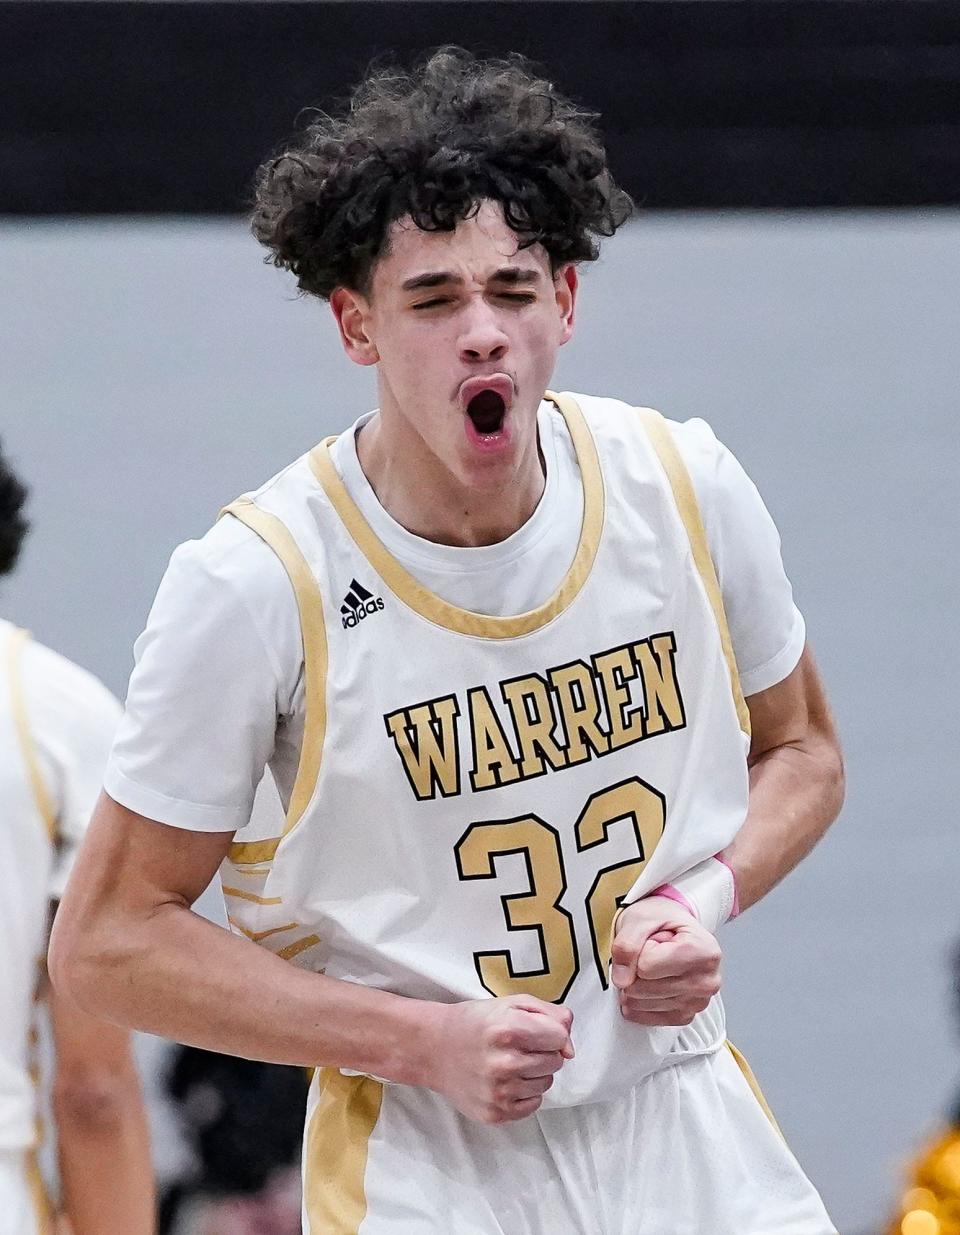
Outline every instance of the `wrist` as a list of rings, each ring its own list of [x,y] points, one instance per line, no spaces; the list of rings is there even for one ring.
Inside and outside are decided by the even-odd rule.
[[[732,901],[727,920],[737,917],[741,911],[736,874],[732,866],[722,854],[718,853],[714,857],[713,861],[718,863],[725,868],[729,875],[729,879],[732,890]]]
[[[668,899],[678,904],[688,912],[695,920],[700,921],[700,915],[697,909],[684,894],[681,889],[673,884],[662,884],[643,899],[658,897]]]
[[[739,911],[735,879],[732,869],[724,859],[718,856],[703,861],[673,880],[670,884],[662,885],[650,894],[668,897],[681,905],[710,932],[714,933],[726,922],[737,915]]]
[[[450,1010],[449,1005],[433,1001],[413,999],[403,999],[405,1005],[395,1037],[395,1054],[396,1062],[391,1079],[403,1084],[433,1089],[436,1085],[438,1061],[444,1057],[444,1043],[448,1035],[446,1028]]]
[[[432,1087],[432,1076],[444,1037],[444,1016],[446,1005],[385,992],[349,983],[339,983],[346,988],[343,1011],[346,1019],[340,1029],[338,1045],[325,1052],[321,1065],[345,1068],[385,1081],[414,1086]]]

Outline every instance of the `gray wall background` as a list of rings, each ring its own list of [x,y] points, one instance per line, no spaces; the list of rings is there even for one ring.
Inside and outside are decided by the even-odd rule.
[[[557,385],[653,404],[674,418],[707,417],[757,481],[781,529],[788,568],[838,714],[850,770],[848,804],[834,831],[794,877],[723,934],[730,1034],[748,1055],[796,1153],[820,1187],[843,1234],[875,1228],[891,1203],[908,1153],[937,1126],[960,1081],[960,1050],[950,996],[949,955],[960,929],[957,742],[956,402],[960,376],[960,213],[647,215],[608,245],[607,256],[585,275],[578,335],[562,355]],[[5,447],[32,486],[33,532],[21,569],[0,594],[0,611],[95,672],[122,697],[137,635],[172,547],[208,528],[222,502],[258,483],[325,434],[339,430],[374,400],[370,376],[343,360],[324,306],[298,300],[287,277],[261,264],[257,248],[238,221],[25,221],[0,223],[0,427]]]

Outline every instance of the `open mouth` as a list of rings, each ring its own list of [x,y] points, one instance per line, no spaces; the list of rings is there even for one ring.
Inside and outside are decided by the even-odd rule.
[[[502,395],[492,389],[484,389],[472,397],[467,404],[466,411],[477,433],[483,436],[495,434],[501,431],[506,413],[506,405]]]

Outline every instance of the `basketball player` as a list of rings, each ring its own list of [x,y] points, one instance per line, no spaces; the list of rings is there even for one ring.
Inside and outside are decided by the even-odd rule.
[[[10,877],[0,908],[0,950],[4,993],[0,1002],[0,1231],[14,1235],[45,1235],[53,1230],[53,1212],[44,1192],[36,1162],[38,1112],[33,1076],[31,1024],[40,982],[51,904],[57,901],[96,798],[120,712],[115,698],[92,676],[0,618],[0,787],[5,855]],[[83,1013],[62,991],[47,992],[55,1053],[53,1096],[63,1211],[76,1235],[144,1235],[153,1230],[152,1177],[145,1115],[127,1032]],[[27,492],[0,454],[0,576],[12,570],[28,527],[22,511]]]
[[[340,119],[322,117],[259,175],[254,232],[305,291],[329,300],[348,358],[375,369],[380,407],[234,504],[205,538],[176,552],[136,650],[137,664],[103,796],[54,941],[54,976],[79,1000],[124,1021],[212,1049],[318,1066],[308,1105],[304,1155],[304,1230],[369,1235],[828,1235],[834,1228],[726,1043],[716,930],[765,894],[813,845],[840,808],[842,773],[838,746],[769,516],[743,471],[701,420],[680,426],[614,399],[546,392],[559,349],[573,334],[579,268],[630,213],[587,116],[516,61],[488,63],[446,50],[414,75],[372,75]],[[288,812],[279,836],[245,827],[254,790],[268,764]],[[233,933],[217,931],[189,908],[219,868]]]

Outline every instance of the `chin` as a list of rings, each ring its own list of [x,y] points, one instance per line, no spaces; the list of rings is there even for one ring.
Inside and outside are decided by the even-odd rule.
[[[511,451],[508,457],[476,459],[461,462],[457,470],[458,479],[464,488],[479,491],[496,491],[501,489],[512,480],[516,473],[516,463],[514,455]]]

